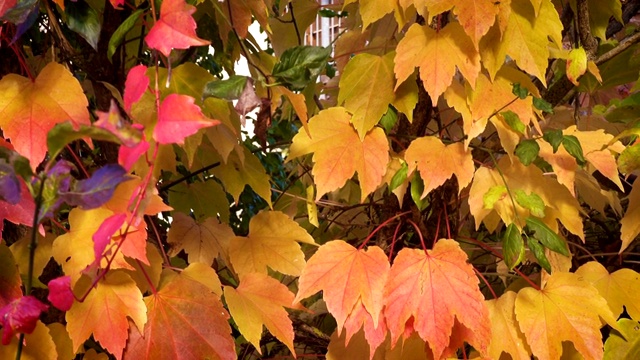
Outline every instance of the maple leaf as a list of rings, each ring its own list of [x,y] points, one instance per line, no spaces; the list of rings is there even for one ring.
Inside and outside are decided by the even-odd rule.
[[[219,298],[204,285],[185,276],[169,272],[164,272],[160,287],[156,293],[145,298],[148,316],[148,321],[142,333],[131,328],[128,344],[125,353],[125,359],[158,360],[183,360],[208,358],[213,359],[227,359],[231,360],[237,358],[230,327],[228,323],[229,315],[222,305]],[[193,344],[196,340],[197,346],[184,346],[188,344]]]
[[[249,273],[241,279],[239,286],[235,288],[228,286],[224,286],[224,296],[230,312],[240,332],[261,354],[260,345],[263,324],[274,336],[285,344],[294,355],[295,351],[293,344],[294,336],[292,323],[284,307],[291,307],[294,301],[294,294],[283,284],[265,274],[255,273]]]
[[[142,192],[142,179],[136,176],[129,176],[130,180],[118,185],[110,199],[103,207],[110,210],[114,213],[122,213],[131,212],[133,206],[138,199]],[[166,205],[158,194],[156,187],[154,186],[145,190],[145,197],[142,201],[138,211],[145,215],[155,215],[160,212],[174,210],[170,206]]]
[[[359,6],[358,10],[362,19],[363,27],[364,30],[372,23],[382,18],[396,9],[396,1],[392,0],[359,0]],[[345,6],[356,1],[357,0],[348,0],[344,2],[344,7]]]
[[[600,331],[601,319],[616,328],[616,321],[605,300],[589,282],[576,274],[564,272],[554,272],[548,279],[543,289],[525,288],[519,291],[515,303],[515,313],[521,330],[525,335],[534,356],[542,360],[560,358],[562,354],[562,341],[568,341],[572,342],[577,351],[586,359],[601,359],[603,355],[601,335]]]
[[[577,160],[563,147],[558,148],[555,152],[552,146],[546,141],[540,138],[537,142],[540,148],[539,155],[541,157],[552,166],[558,182],[563,185],[575,196],[575,189],[574,185],[575,179],[575,173],[578,168]]]
[[[606,269],[603,265],[595,261],[591,261],[582,265],[575,273],[588,281],[597,289],[601,296],[605,299],[615,318],[618,318],[622,313],[624,309],[632,319],[640,319],[640,293],[628,290],[640,288],[640,276],[637,272],[626,268],[620,269],[611,274]]]
[[[43,159],[47,151],[47,134],[56,124],[69,120],[76,126],[83,124],[89,125],[88,101],[77,79],[61,64],[53,62],[47,64],[34,81],[16,74],[5,75],[0,82],[0,126],[5,137],[10,139],[17,152],[29,159],[34,170]]]
[[[413,73],[415,67],[420,67],[420,77],[434,104],[438,102],[438,98],[452,82],[457,67],[470,83],[474,85],[480,69],[480,58],[470,38],[465,33],[460,23],[452,22],[438,32],[428,26],[414,24],[410,27],[405,36],[398,44],[396,51],[394,71],[397,78],[396,88]],[[447,56],[433,56],[433,54],[447,54]]]
[[[50,330],[40,321],[36,319],[33,331],[29,334],[25,334],[21,355],[21,359],[30,360],[58,360],[58,350],[50,334]],[[17,353],[19,338],[14,335],[8,345],[0,346],[0,359],[14,359]],[[0,331],[4,337],[7,328],[2,328]],[[74,354],[70,353],[68,358],[73,358]]]
[[[478,287],[478,280],[471,265],[467,263],[467,255],[454,240],[440,239],[431,250],[410,249],[406,248],[399,251],[392,266],[385,292],[385,304],[384,313],[393,343],[403,334],[406,340],[405,328],[411,324],[420,337],[427,342],[435,358],[440,358],[444,350],[448,347],[455,320],[469,330],[467,341],[481,352],[485,353],[491,334],[487,307],[484,302],[484,298]]]
[[[229,223],[229,203],[227,196],[222,187],[217,181],[205,181],[203,182],[196,182],[189,184],[184,183],[174,186],[169,194],[169,201],[176,210],[186,214],[193,214],[196,220],[203,220],[207,218],[218,218],[223,222]]]
[[[13,205],[5,201],[0,201],[0,236],[4,227],[4,220],[7,220],[15,224],[20,224],[29,226],[33,226],[33,219],[35,208],[35,203],[31,194],[24,181],[20,180],[20,199],[17,204]]]
[[[633,359],[638,357],[640,348],[640,322],[629,319],[620,318],[617,323],[619,327],[619,331],[611,332],[604,345],[604,360]]]
[[[511,291],[507,291],[497,299],[485,301],[486,303],[491,321],[492,337],[488,349],[487,354],[490,358],[499,359],[503,352],[509,354],[514,359],[530,360],[530,353],[523,335],[518,326],[514,310],[517,293]]]
[[[185,0],[163,0],[160,11],[160,16],[157,22],[153,26],[145,38],[145,41],[150,48],[156,49],[168,58],[172,49],[187,49],[192,46],[199,46],[210,45],[209,41],[198,38],[195,31],[197,24],[191,15],[197,10],[194,6],[187,4]]]
[[[142,329],[147,321],[147,310],[140,291],[135,282],[125,272],[112,270],[107,273],[89,293],[83,302],[74,302],[71,308],[66,314],[67,327],[74,349],[78,349],[91,335],[106,349],[118,359],[122,359],[122,353],[127,341],[129,325],[127,318],[131,318],[138,329]],[[91,284],[91,280],[85,276],[75,289],[84,292]]]
[[[91,209],[99,207],[110,199],[116,187],[121,183],[129,180],[126,169],[117,164],[108,164],[101,167],[93,173],[89,179],[82,180],[75,182],[69,191],[59,191],[60,198],[71,206],[79,206],[85,209]]]
[[[172,94],[165,98],[160,106],[158,120],[153,133],[153,138],[160,144],[183,144],[186,137],[195,134],[199,129],[220,124],[219,120],[212,120],[204,116],[200,107],[194,104],[195,98],[186,95]]]
[[[629,202],[628,207],[623,217],[620,221],[621,227],[621,234],[620,236],[622,243],[619,253],[622,253],[640,233],[640,182],[634,182],[632,189],[629,195]]]
[[[409,166],[409,174],[417,168],[424,183],[424,190],[420,197],[423,198],[434,189],[443,184],[448,179],[455,175],[458,181],[459,192],[471,182],[475,169],[470,149],[465,149],[464,144],[460,143],[445,145],[441,140],[434,136],[427,136],[413,140],[405,152],[405,159]]]
[[[368,54],[358,54],[350,60],[340,78],[340,90],[338,98],[338,104],[344,103],[344,107],[352,114],[351,122],[357,131],[362,141],[368,131],[373,128],[387,111],[390,103],[394,100],[393,83],[394,85],[393,60],[395,53],[391,52],[383,56],[379,56]],[[362,69],[367,69],[367,76],[362,76]]]
[[[253,21],[252,16],[253,15],[263,29],[269,30],[268,17],[268,12],[264,0],[238,0],[229,2],[233,19],[232,25],[237,32],[239,37],[243,39],[246,38],[249,32],[248,29],[252,22]],[[227,10],[225,5],[223,8]]]
[[[342,240],[335,240],[322,245],[308,261],[299,278],[299,290],[295,302],[307,297],[321,290],[329,311],[336,319],[338,332],[340,333],[347,317],[353,310],[357,302],[361,301],[362,305],[373,318],[373,322],[377,327],[383,304],[383,292],[389,273],[390,266],[387,257],[382,249],[376,246],[369,247],[366,251],[357,249]]]
[[[232,230],[228,225],[219,223],[219,221],[210,217],[201,222],[197,222],[189,216],[181,213],[175,212],[173,215],[173,221],[167,236],[167,242],[172,245],[169,255],[174,256],[183,250],[188,254],[188,259],[189,263],[196,262],[200,262],[211,265],[216,257],[220,256],[227,261],[230,241],[235,235]]]
[[[74,301],[74,296],[71,287],[71,280],[70,276],[63,276],[50,280],[47,286],[49,291],[47,298],[51,304],[57,308],[62,311],[68,311],[71,307]]]
[[[252,217],[249,223],[249,233],[247,237],[236,237],[232,239],[229,248],[229,253],[231,264],[240,277],[253,272],[267,273],[267,267],[285,274],[299,276],[305,265],[305,257],[296,241],[316,245],[314,239],[308,234],[306,230],[284,213],[277,211],[263,211]]]
[[[357,334],[360,329],[364,329],[364,335],[369,345],[369,354],[375,353],[376,349],[387,339],[388,330],[386,324],[382,311],[376,315],[377,323],[374,321],[374,317],[367,311],[362,302],[361,298],[357,300],[356,304],[344,323],[344,327],[346,335],[345,341],[347,344],[352,340],[353,336]]]
[[[148,76],[146,75],[147,67],[143,65],[137,65],[129,70],[125,83],[123,100],[124,102],[124,109],[129,113],[133,104],[137,102],[148,89],[150,81]]]
[[[351,117],[344,107],[334,107],[320,112],[309,121],[309,132],[311,136],[303,132],[299,132],[293,139],[288,158],[295,158],[310,153],[314,153],[313,158],[315,165],[312,170],[317,189],[316,200],[320,199],[325,193],[338,189],[357,172],[361,190],[361,202],[380,185],[389,160],[389,145],[383,130],[379,128],[374,128],[361,139],[356,131],[350,123]]]
[[[41,313],[47,310],[48,306],[42,303],[33,296],[21,296],[0,309],[0,322],[4,331],[2,335],[2,345],[9,345],[14,334],[19,333],[29,334],[33,332]]]

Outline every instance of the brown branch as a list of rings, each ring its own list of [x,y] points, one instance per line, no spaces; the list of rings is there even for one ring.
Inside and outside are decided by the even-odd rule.
[[[588,60],[593,60],[597,51],[598,47],[598,43],[597,41],[591,32],[590,26],[589,15],[589,9],[587,0],[577,0],[576,5],[576,16],[578,32],[581,46],[583,47],[587,54]]]

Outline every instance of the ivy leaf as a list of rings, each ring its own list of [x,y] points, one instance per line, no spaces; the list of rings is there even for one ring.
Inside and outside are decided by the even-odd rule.
[[[399,251],[393,263],[385,291],[385,305],[384,312],[393,345],[403,333],[404,339],[408,337],[405,329],[410,323],[422,339],[427,342],[435,359],[440,357],[449,345],[455,322],[465,329],[463,339],[481,352],[485,354],[490,338],[490,333],[488,312],[483,296],[478,287],[478,280],[471,265],[467,264],[467,255],[454,240],[440,239],[432,250],[412,249],[405,248]]]
[[[291,352],[295,354],[294,343],[294,332],[291,320],[283,307],[291,307],[294,302],[294,294],[284,285],[266,274],[250,273],[241,279],[239,286],[235,289],[230,286],[224,286],[224,295],[229,311],[241,334],[261,353],[260,346],[263,324],[274,336],[285,344]]]
[[[305,46],[298,46],[286,49],[280,57],[280,60],[275,64],[271,75],[279,82],[288,85],[293,90],[302,90],[309,84],[313,83],[325,67],[331,52],[331,47]]]
[[[231,240],[229,251],[231,264],[242,280],[245,275],[254,272],[267,274],[267,267],[285,274],[299,276],[305,265],[305,256],[296,241],[316,245],[314,239],[299,225],[285,214],[278,211],[263,211],[252,217],[249,223],[249,234],[245,237],[236,237]]]
[[[539,265],[548,273],[552,273],[552,268],[550,263],[545,253],[543,245],[539,241],[532,237],[527,237],[527,243],[534,256],[538,262]]]
[[[582,165],[586,163],[586,159],[585,159],[582,147],[577,137],[572,135],[564,135],[562,140],[562,144],[569,154],[571,154],[578,162],[578,163]]]
[[[549,143],[552,147],[553,151],[553,153],[556,153],[560,145],[563,141],[564,137],[562,130],[548,130],[543,133],[543,139]]]
[[[521,232],[514,223],[508,225],[502,237],[503,247],[503,252],[504,260],[509,269],[512,270],[515,266],[519,265],[524,258],[525,252],[524,243]]]
[[[323,290],[323,297],[327,305],[327,308],[336,320],[339,333],[344,325],[347,318],[355,308],[357,302],[361,301],[363,307],[372,317],[374,326],[378,325],[383,303],[384,288],[389,274],[390,264],[383,250],[375,245],[365,250],[359,250],[341,240],[335,240],[322,245],[308,261],[299,279],[299,289],[294,302],[297,302],[318,292]]]
[[[183,144],[186,137],[195,134],[199,129],[220,124],[220,121],[207,118],[202,112],[199,106],[195,105],[195,98],[186,95],[172,94],[165,98],[160,106],[158,120],[153,133],[153,138],[160,144]]]
[[[65,13],[67,17],[67,24],[69,28],[81,36],[91,45],[93,49],[97,51],[98,47],[98,42],[100,35],[102,24],[102,17],[103,13],[98,10],[93,8],[87,1],[68,1],[65,5]]]
[[[545,247],[551,250],[566,256],[570,255],[565,241],[553,231],[543,222],[539,219],[534,217],[528,217],[526,220],[527,228],[535,233],[530,236],[541,242]]]
[[[532,192],[533,193],[528,194],[524,191],[520,189],[514,190],[515,201],[524,208],[529,210],[531,214],[537,217],[541,218],[545,218],[545,206],[544,202],[540,196]]]
[[[48,306],[44,304],[32,296],[21,296],[0,309],[0,321],[3,330],[2,337],[2,345],[8,345],[11,341],[13,335],[17,333],[26,334],[31,334],[34,330],[41,313],[47,310]]]
[[[93,209],[99,207],[108,201],[111,197],[117,186],[121,183],[129,180],[126,170],[117,164],[107,164],[96,171],[89,179],[78,181],[74,184],[70,190],[60,193],[61,199],[73,206],[79,206],[85,209]]]
[[[203,99],[210,97],[214,97],[229,100],[235,100],[241,97],[249,78],[245,76],[232,75],[229,79],[211,81],[206,84],[203,93]]]
[[[160,51],[164,56],[168,57],[172,49],[187,49],[192,46],[199,46],[210,45],[209,41],[197,37],[196,30],[197,25],[192,15],[196,10],[195,6],[187,4],[185,0],[163,0],[160,10],[160,16],[157,22],[153,26],[145,38],[145,41],[150,48]]]
[[[213,294],[207,286],[185,275],[179,275],[170,271],[164,271],[160,285],[157,292],[145,298],[144,303],[147,309],[148,319],[143,331],[131,330],[128,343],[125,352],[125,358],[129,359],[154,360],[166,360],[192,358],[202,359],[206,358],[231,360],[237,358],[233,339],[231,335],[231,329],[228,323],[229,315],[222,305],[217,295]],[[198,346],[189,346],[185,348],[184,344],[191,344],[194,339],[198,339]]]
[[[427,136],[413,140],[405,152],[405,159],[408,164],[410,173],[417,168],[424,183],[424,189],[420,197],[423,198],[434,189],[443,184],[450,178],[455,175],[458,181],[458,188],[459,192],[471,182],[475,169],[470,149],[465,149],[464,144],[460,143],[445,145],[441,140],[434,136]]]
[[[189,216],[178,212],[174,212],[172,225],[167,236],[167,242],[172,245],[169,255],[176,256],[180,251],[184,250],[188,255],[188,263],[199,262],[209,265],[213,264],[214,259],[220,256],[227,261],[229,249],[230,240],[235,236],[232,230],[228,225],[219,223],[215,218],[210,217],[199,223],[194,220]]]
[[[0,82],[0,125],[6,138],[10,138],[15,150],[30,160],[32,169],[36,168],[43,159],[47,150],[47,133],[58,123],[70,120],[76,128],[81,124],[89,125],[88,101],[78,81],[63,65],[52,62],[47,64],[34,81],[15,74],[5,75]]]
[[[584,279],[574,273],[556,272],[550,276],[542,290],[537,290],[529,287],[519,291],[515,303],[515,311],[520,329],[524,333],[534,355],[540,360],[559,359],[562,354],[562,341],[570,341],[581,355],[589,359],[599,359],[603,358],[603,353],[600,329],[601,325],[601,319],[617,329],[616,322],[604,299],[599,295],[597,290]]]
[[[110,271],[98,283],[96,287],[91,290],[83,302],[74,302],[70,310],[66,313],[67,329],[75,350],[79,349],[82,344],[93,334],[94,339],[118,359],[122,359],[122,353],[127,341],[130,324],[127,318],[131,318],[138,329],[142,329],[147,321],[147,310],[143,301],[142,294],[134,281],[125,273],[121,271]],[[86,277],[76,286],[75,291],[86,291],[92,280]]]
[[[521,134],[524,134],[526,129],[525,126],[520,119],[517,113],[509,110],[500,113],[503,117],[506,123],[515,131]]]
[[[301,156],[313,152],[313,160],[315,164],[312,171],[317,188],[316,200],[320,199],[325,193],[338,189],[357,172],[361,190],[361,201],[365,200],[367,196],[377,188],[381,183],[389,161],[389,145],[383,130],[379,128],[373,129],[361,140],[357,132],[350,123],[350,114],[341,106],[322,111],[309,121],[309,135],[304,132],[299,132],[293,139],[293,143],[290,149],[289,159]]]

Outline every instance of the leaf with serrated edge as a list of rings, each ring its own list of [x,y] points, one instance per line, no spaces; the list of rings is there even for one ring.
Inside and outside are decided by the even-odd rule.
[[[188,255],[188,259],[189,263],[196,262],[200,262],[211,265],[216,257],[221,256],[225,261],[228,257],[228,252],[230,240],[235,236],[232,230],[227,224],[223,224],[214,218],[206,218],[201,222],[197,222],[189,216],[178,212],[174,212],[172,225],[167,235],[167,242],[172,245],[169,255],[176,256],[180,251],[184,250]]]
[[[507,291],[497,299],[486,301],[491,321],[492,337],[488,348],[487,355],[493,359],[499,359],[503,352],[509,354],[513,359],[520,360],[528,360],[531,358],[529,349],[526,343],[524,336],[518,327],[515,315],[514,309],[516,297],[516,293],[512,291]]]
[[[467,0],[463,1],[453,0],[416,0],[415,3],[424,2],[431,17],[453,8],[453,12],[458,18],[458,20],[467,34],[472,40],[477,49],[481,37],[486,34],[495,21],[498,13],[498,7],[495,0]]]

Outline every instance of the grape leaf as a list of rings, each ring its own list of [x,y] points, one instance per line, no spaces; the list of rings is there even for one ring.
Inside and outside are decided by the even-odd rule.
[[[183,144],[186,137],[195,134],[199,129],[220,124],[219,120],[212,120],[203,115],[201,108],[194,104],[195,98],[185,95],[171,94],[162,101],[160,106],[158,120],[153,133],[153,138],[160,144]]]
[[[263,325],[278,339],[286,345],[293,354],[295,354],[294,343],[294,332],[292,324],[284,307],[291,307],[294,302],[294,294],[284,285],[266,274],[250,273],[242,278],[238,287],[224,286],[224,296],[230,312],[241,334],[261,353],[260,346]]]
[[[361,140],[356,131],[350,123],[350,114],[341,106],[322,111],[309,121],[309,130],[310,136],[304,132],[299,132],[293,139],[293,143],[290,149],[289,159],[301,156],[313,152],[313,160],[315,164],[312,171],[317,188],[316,200],[320,199],[325,193],[338,189],[357,172],[361,189],[361,202],[380,185],[389,160],[389,148],[388,141],[382,129],[378,128],[373,129]]]
[[[285,214],[278,211],[263,211],[251,218],[249,225],[249,234],[245,237],[236,237],[232,239],[229,249],[231,264],[240,277],[253,272],[267,273],[267,267],[288,275],[298,276],[305,267],[305,257],[296,241],[314,245],[316,244],[313,238],[299,225]]]
[[[112,270],[99,281],[96,287],[91,290],[83,302],[74,302],[70,310],[66,313],[67,329],[76,350],[93,334],[94,339],[118,359],[122,359],[122,353],[127,341],[129,325],[127,318],[131,318],[138,329],[142,329],[147,321],[147,311],[140,290],[132,279],[125,272]],[[84,292],[91,283],[90,279],[86,277],[78,283],[75,290]]]
[[[467,264],[467,255],[454,240],[440,239],[432,250],[404,249],[400,250],[392,265],[385,293],[385,307],[384,312],[393,344],[403,333],[406,340],[405,328],[411,324],[423,340],[427,342],[435,358],[440,358],[444,351],[448,347],[455,321],[467,329],[466,341],[480,351],[485,353],[490,339],[489,317],[483,296],[478,287],[478,280],[471,265]]]
[[[307,263],[300,276],[298,293],[295,302],[307,297],[321,290],[329,312],[335,317],[340,333],[347,318],[354,309],[357,302],[361,301],[363,307],[372,316],[374,325],[377,326],[382,309],[384,288],[388,278],[390,265],[386,256],[382,250],[376,246],[369,247],[366,251],[357,249],[342,240],[335,240],[322,245]]]
[[[126,359],[155,360],[181,360],[210,358],[215,359],[227,359],[232,360],[237,358],[230,327],[228,323],[229,315],[222,305],[218,297],[214,294],[204,285],[183,275],[179,275],[165,269],[159,289],[156,293],[145,298],[148,320],[143,332],[131,329],[129,339],[125,353]],[[185,344],[193,344],[195,339],[198,346],[185,346]]]
[[[226,262],[228,259],[228,255],[230,240],[235,236],[231,228],[227,225],[219,222],[214,218],[207,218],[198,223],[189,216],[178,212],[174,212],[172,225],[167,236],[167,242],[172,245],[169,255],[174,256],[183,250],[188,254],[188,263],[199,262],[211,265],[216,257],[222,257]]]
[[[475,170],[470,149],[465,149],[464,144],[460,143],[445,145],[441,140],[434,136],[427,136],[413,140],[407,149],[405,155],[405,159],[409,167],[409,173],[411,173],[417,168],[424,183],[424,189],[421,195],[421,199],[425,198],[427,194],[437,187],[445,183],[445,181],[455,175],[458,181],[458,188],[460,193],[471,181]]]
[[[615,318],[619,317],[625,309],[628,315],[633,319],[640,320],[640,294],[636,291],[629,291],[629,289],[635,289],[640,288],[640,275],[636,272],[630,269],[624,268],[618,270],[611,274],[606,269],[603,265],[595,261],[591,261],[580,266],[575,273],[588,281],[597,289],[601,296],[605,299]]]
[[[83,124],[89,125],[88,101],[77,79],[61,64],[53,62],[47,64],[34,81],[16,74],[5,75],[0,82],[0,126],[6,138],[10,138],[13,145],[19,153],[29,159],[34,170],[43,159],[47,150],[47,133],[58,123],[70,120],[76,126]]]
[[[452,81],[457,68],[471,84],[475,84],[480,68],[480,58],[471,39],[467,36],[459,23],[452,22],[438,32],[428,26],[414,24],[410,27],[405,36],[398,44],[396,51],[394,71],[397,78],[396,88],[413,73],[415,67],[420,67],[420,77],[434,104],[438,102],[438,97],[445,91]],[[434,56],[432,54],[447,54],[447,57]]]
[[[562,354],[562,341],[571,341],[578,352],[587,359],[601,359],[603,355],[601,335],[599,330],[601,326],[601,319],[615,328],[616,324],[615,318],[606,304],[606,300],[599,295],[597,290],[586,280],[575,274],[564,272],[554,272],[548,279],[543,290],[538,290],[531,288],[525,288],[519,291],[515,303],[515,313],[521,330],[525,335],[534,356],[541,360],[552,359],[559,359]]]
[[[168,58],[172,49],[187,49],[192,46],[200,46],[209,45],[210,42],[197,37],[196,30],[197,24],[191,15],[197,10],[194,6],[187,4],[185,0],[163,0],[160,10],[160,16],[158,20],[153,26],[145,38],[145,41],[150,48],[156,49]]]

